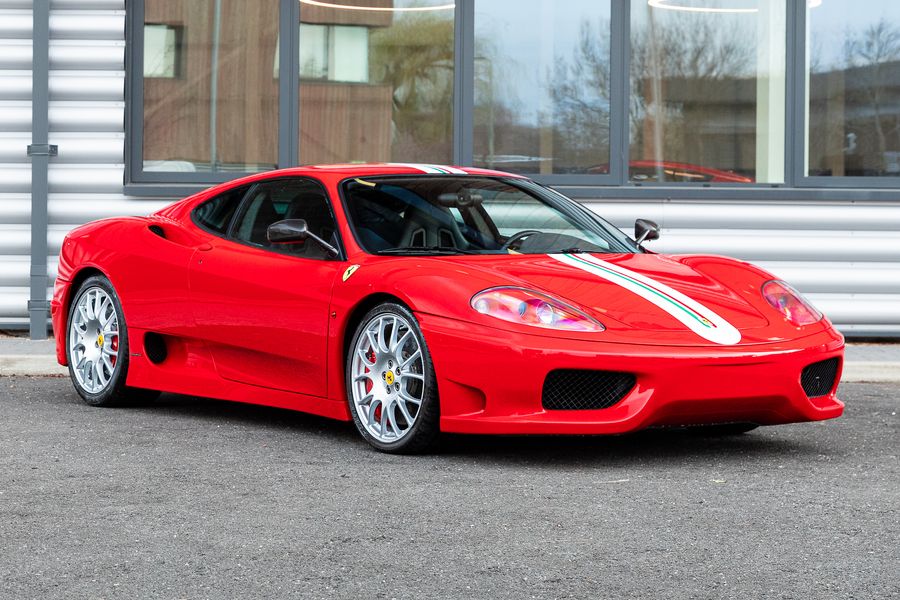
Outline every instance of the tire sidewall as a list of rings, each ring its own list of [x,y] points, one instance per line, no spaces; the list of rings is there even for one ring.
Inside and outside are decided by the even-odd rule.
[[[70,305],[66,325],[66,346],[65,350],[69,373],[73,385],[84,402],[92,406],[105,406],[117,403],[121,398],[127,373],[129,352],[128,341],[128,332],[123,310],[117,294],[114,288],[107,278],[103,276],[91,276],[80,285]],[[112,300],[118,323],[118,354],[116,364],[110,379],[110,384],[103,390],[95,395],[83,389],[76,378],[71,353],[71,328],[75,311],[79,300],[92,288],[99,288],[106,292]]]
[[[375,448],[384,452],[401,454],[421,452],[431,445],[438,433],[439,417],[439,403],[434,365],[427,345],[418,322],[413,313],[404,306],[394,303],[385,303],[375,307],[364,316],[357,327],[345,358],[345,382],[348,407],[355,426],[364,439]],[[385,443],[372,436],[361,421],[355,405],[352,389],[352,363],[358,343],[365,330],[373,319],[385,315],[394,315],[401,316],[408,321],[422,351],[424,368],[427,372],[422,403],[414,423],[410,430],[397,442]]]

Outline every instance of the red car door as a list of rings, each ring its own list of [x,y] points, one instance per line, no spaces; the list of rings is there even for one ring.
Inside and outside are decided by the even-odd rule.
[[[325,189],[315,181],[302,178],[286,178],[258,183],[248,191],[227,237],[211,237],[209,247],[197,251],[193,257],[189,277],[198,336],[207,342],[218,372],[223,378],[248,384],[323,397],[327,395],[326,357],[331,296],[335,279],[346,265],[310,239],[298,244],[272,245],[266,238],[267,226],[284,219],[305,219],[311,232],[339,247],[337,229]]]

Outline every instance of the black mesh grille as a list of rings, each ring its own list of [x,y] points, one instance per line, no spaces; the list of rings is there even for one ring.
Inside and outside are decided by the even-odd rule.
[[[548,410],[591,410],[609,408],[624,398],[635,385],[636,379],[634,375],[627,373],[585,370],[556,370],[549,373],[544,383],[542,395],[542,406]]]
[[[829,359],[814,363],[804,368],[802,372],[801,379],[802,386],[807,396],[811,398],[825,396],[830,392],[834,385],[840,360],[836,357]]]

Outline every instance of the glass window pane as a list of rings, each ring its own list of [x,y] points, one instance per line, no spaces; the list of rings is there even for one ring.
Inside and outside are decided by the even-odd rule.
[[[145,171],[210,172],[251,172],[276,168],[278,160],[278,81],[273,71],[278,45],[279,0],[273,0],[145,0],[143,154]]]
[[[524,173],[608,173],[610,116],[609,109],[610,0],[571,0],[562,8],[559,2],[552,0],[476,0],[474,151],[474,165]]]
[[[445,0],[333,0],[326,4],[300,0],[300,65],[308,63],[314,44],[302,41],[308,25],[322,26],[327,33],[327,69],[324,77],[308,77],[301,71],[300,96],[300,134],[299,149],[301,162],[308,164],[346,162],[451,162],[454,59],[454,4]]]
[[[635,182],[662,182],[783,183],[784,177],[785,68],[786,4],[781,0],[649,0],[632,3],[631,28],[631,51],[630,150],[629,179]]]
[[[175,77],[180,56],[178,44],[179,30],[175,27],[166,25],[146,24],[144,28],[144,77],[165,77],[170,78]]]
[[[306,79],[326,79],[328,75],[328,27],[322,25],[301,23],[299,32],[300,54],[300,77]]]
[[[900,176],[900,28],[900,4],[894,0],[866,0],[864,10],[859,1],[839,0],[821,0],[808,3],[808,100],[807,173],[811,176]]]

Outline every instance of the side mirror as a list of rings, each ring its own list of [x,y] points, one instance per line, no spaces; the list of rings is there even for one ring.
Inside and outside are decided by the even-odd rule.
[[[288,219],[280,221],[274,223],[267,228],[267,238],[269,242],[276,244],[286,244],[295,243],[311,239],[327,251],[331,256],[339,256],[339,250],[321,238],[309,231],[306,221],[303,219]]]
[[[635,222],[635,239],[638,245],[640,245],[644,242],[659,239],[660,235],[660,229],[656,222],[644,219],[637,219]]]

